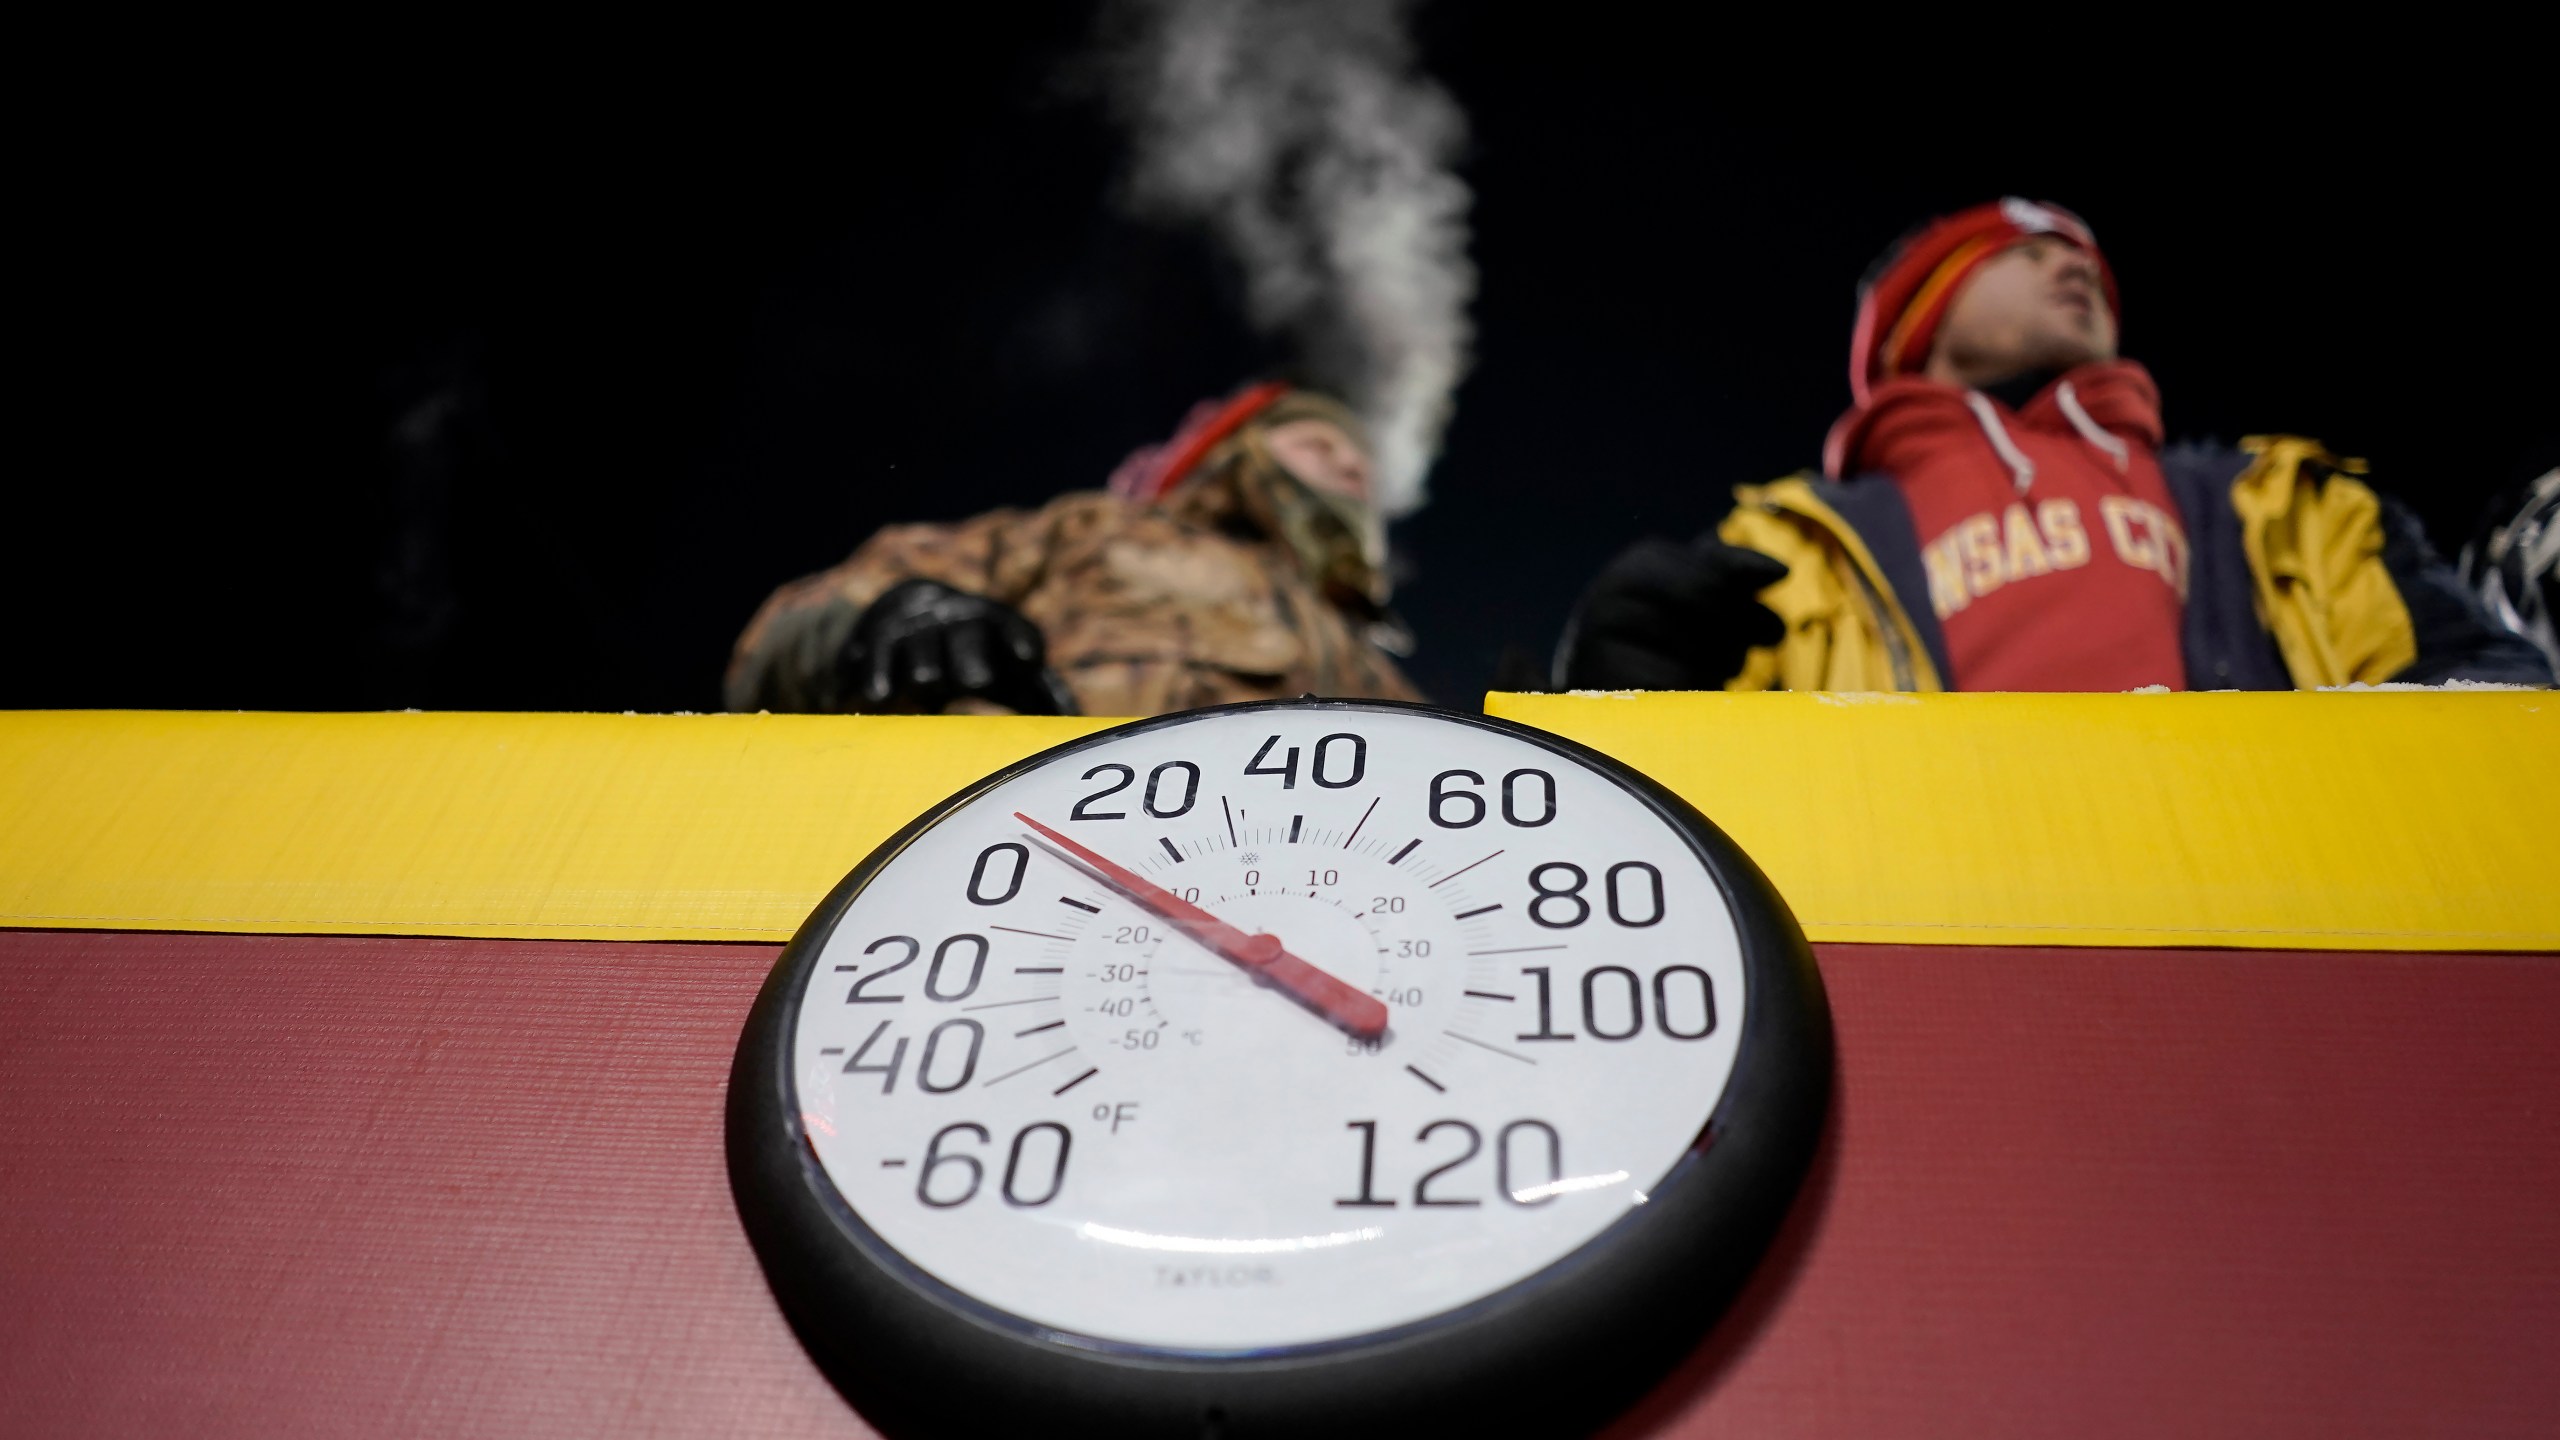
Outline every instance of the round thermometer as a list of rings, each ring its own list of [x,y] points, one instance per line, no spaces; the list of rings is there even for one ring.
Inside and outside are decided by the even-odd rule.
[[[1413,705],[1307,700],[1194,711],[1108,730],[1030,758],[947,800],[880,848],[836,887],[781,957],[754,1008],[732,1078],[728,1131],[733,1188],[776,1295],[813,1357],[855,1404],[895,1435],[1258,1435],[1567,1430],[1606,1419],[1693,1347],[1776,1228],[1813,1150],[1828,1089],[1829,1035],[1821,987],[1802,935],[1757,868],[1693,808],[1624,766],[1555,736],[1498,720]]]

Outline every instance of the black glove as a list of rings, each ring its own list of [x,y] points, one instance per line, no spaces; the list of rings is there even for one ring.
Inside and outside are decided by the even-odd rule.
[[[852,710],[875,713],[937,713],[954,699],[973,696],[1024,714],[1069,715],[1079,713],[1073,694],[1044,662],[1045,643],[1038,628],[1007,605],[920,578],[894,585],[861,613],[839,657]]]
[[[1760,552],[1723,544],[1710,537],[1685,545],[1657,538],[1639,541],[1612,560],[1593,581],[1568,622],[1554,662],[1554,683],[1564,689],[1717,689],[1741,670],[1748,648],[1777,644],[1786,634],[1782,620],[1754,597],[1787,574],[1784,564]]]

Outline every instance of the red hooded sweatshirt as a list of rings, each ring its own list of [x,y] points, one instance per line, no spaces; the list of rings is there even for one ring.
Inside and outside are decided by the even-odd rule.
[[[1929,599],[1943,631],[1951,665],[1950,688],[1972,691],[2119,691],[2153,685],[2186,688],[2180,627],[2187,580],[2188,544],[2156,457],[2162,436],[2157,388],[2140,364],[2118,361],[2074,368],[2015,411],[1988,395],[1912,376],[1877,385],[1868,404],[1843,416],[1826,445],[1827,468],[1837,479],[1881,472],[1895,480],[1912,512],[1928,577]]]

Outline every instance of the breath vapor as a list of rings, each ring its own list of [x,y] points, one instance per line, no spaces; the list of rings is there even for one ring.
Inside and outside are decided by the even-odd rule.
[[[1477,280],[1468,252],[1471,193],[1452,169],[1467,132],[1464,114],[1445,90],[1416,67],[1407,23],[1412,0],[1123,0],[1116,13],[1115,100],[1135,150],[1128,195],[1144,216],[1206,224],[1231,251],[1244,272],[1249,320],[1260,332],[1285,338],[1315,378],[1338,391],[1371,427],[1380,507],[1391,518],[1416,510],[1471,355],[1470,306]]]

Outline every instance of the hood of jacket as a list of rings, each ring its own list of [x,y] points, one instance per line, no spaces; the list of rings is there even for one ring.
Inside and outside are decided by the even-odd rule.
[[[2004,429],[2004,407],[1982,393],[1910,375],[1877,385],[1866,404],[1854,406],[1834,424],[1824,446],[1824,472],[1834,480],[1863,474],[1898,472],[1894,459],[1943,445],[1953,431],[1982,433],[2015,473],[2026,462]],[[2078,366],[2057,377],[2006,417],[2023,428],[2075,434],[2123,466],[2129,440],[2156,451],[2163,441],[2159,390],[2147,370],[2136,361],[2120,360]]]

